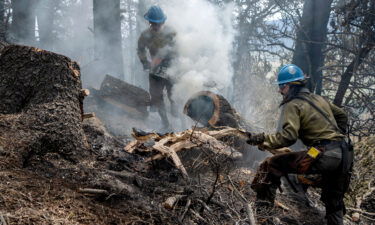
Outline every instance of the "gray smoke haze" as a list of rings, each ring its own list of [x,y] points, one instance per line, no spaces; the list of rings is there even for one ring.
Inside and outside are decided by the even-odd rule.
[[[230,101],[237,100],[230,103],[237,108],[245,118],[250,118],[251,122],[263,127],[264,115],[264,108],[257,107],[265,103],[269,109],[275,91],[268,88],[264,89],[263,82],[260,86],[257,79],[251,79],[249,75],[243,83],[249,83],[249,88],[242,89],[236,95],[242,95],[241,99],[234,96],[232,83],[233,73],[232,63],[233,43],[236,33],[233,21],[235,6],[231,4],[220,7],[205,0],[191,0],[187,1],[175,0],[161,0],[157,1],[143,0],[143,6],[139,7],[139,1],[121,1],[122,15],[122,27],[124,70],[124,74],[121,78],[132,84],[143,88],[148,91],[148,74],[141,69],[141,65],[136,54],[137,40],[141,32],[148,27],[148,22],[142,17],[151,5],[157,4],[161,6],[167,15],[166,24],[173,27],[177,33],[176,39],[178,52],[178,57],[167,72],[174,81],[173,98],[178,103],[179,119],[168,115],[176,131],[189,128],[193,125],[192,121],[181,114],[183,106],[188,98],[198,91],[209,90],[222,95]],[[103,68],[97,68],[99,59],[94,55],[93,12],[92,0],[65,0],[59,4],[61,8],[57,11],[54,21],[54,31],[51,31],[55,37],[54,44],[42,48],[66,55],[79,63],[81,67],[82,78],[84,87],[99,87],[106,72],[97,71],[111,71],[112,65],[103,65]],[[160,119],[156,113],[151,113],[148,121],[143,121],[139,127],[147,127],[152,130],[160,126]],[[39,9],[45,7],[40,4]],[[251,73],[245,69],[244,73]],[[49,9],[45,8],[47,14]]]

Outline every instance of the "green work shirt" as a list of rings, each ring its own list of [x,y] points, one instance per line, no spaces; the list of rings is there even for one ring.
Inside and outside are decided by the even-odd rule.
[[[175,41],[176,33],[171,27],[164,25],[159,31],[155,32],[149,28],[142,32],[138,40],[138,44],[137,53],[140,60],[143,65],[150,63],[147,58],[147,50],[150,52],[151,60],[156,57],[165,60],[170,60],[174,58],[176,50],[175,49]]]
[[[289,146],[295,143],[299,137],[306,146],[314,146],[318,141],[325,140],[342,140],[344,136],[314,108],[305,100],[298,99],[294,99],[285,104],[282,109],[281,118],[281,130],[274,134],[265,135],[265,141],[263,144],[266,148],[275,149]],[[325,112],[328,118],[341,129],[346,130],[347,118],[345,111],[333,104],[327,101],[321,96],[309,93],[307,89],[303,88],[299,94],[300,96],[308,99],[311,101],[324,112]]]

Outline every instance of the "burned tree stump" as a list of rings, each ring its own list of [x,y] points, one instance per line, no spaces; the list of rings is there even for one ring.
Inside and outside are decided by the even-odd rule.
[[[0,168],[4,166],[25,166],[30,158],[36,155],[43,155],[49,152],[57,153],[70,160],[77,160],[77,155],[87,148],[86,138],[82,129],[82,106],[83,98],[81,94],[82,85],[81,84],[79,66],[67,57],[40,49],[26,46],[11,45],[3,48],[0,55],[0,145],[4,150],[0,157],[7,157],[15,162],[8,165],[0,165]]]
[[[222,96],[209,91],[202,91],[197,93],[190,98],[185,105],[184,109],[184,113],[194,120],[198,122],[207,127],[227,126],[235,128],[242,128],[250,131],[250,126],[246,123],[244,119],[240,117],[234,108],[232,108],[228,101]]]
[[[98,96],[107,103],[121,109],[131,115],[138,117],[147,117],[148,115],[147,106],[151,105],[150,104],[150,96],[148,92],[144,90],[133,85],[127,83],[117,78],[113,77],[109,75],[106,75],[102,83],[99,91]]]

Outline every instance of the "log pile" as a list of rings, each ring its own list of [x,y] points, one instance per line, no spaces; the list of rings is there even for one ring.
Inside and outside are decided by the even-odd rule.
[[[79,66],[67,57],[40,49],[26,46],[10,45],[2,49],[0,57],[0,145],[3,150],[2,156],[8,156],[8,160],[15,160],[16,162],[0,166],[1,167],[20,165],[26,166],[29,159],[36,155],[41,155],[51,152],[56,152],[71,160],[76,160],[75,153],[86,149],[87,145],[86,139],[82,129],[81,123],[83,112],[83,100]]]
[[[92,88],[90,90],[91,94],[86,104],[97,105],[99,109],[107,110],[110,109],[118,110],[134,118],[142,119],[147,117],[148,115],[147,107],[150,105],[150,96],[148,92],[144,90],[112,76],[106,75],[101,85],[99,90]]]

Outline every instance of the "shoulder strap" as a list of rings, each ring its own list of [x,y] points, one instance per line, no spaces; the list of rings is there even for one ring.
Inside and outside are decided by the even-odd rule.
[[[328,116],[314,103],[310,100],[304,97],[300,96],[297,96],[294,98],[299,99],[306,101],[308,103],[322,115],[335,129],[341,133],[343,133],[341,129],[337,126],[337,124],[332,122],[332,120],[328,118]]]

